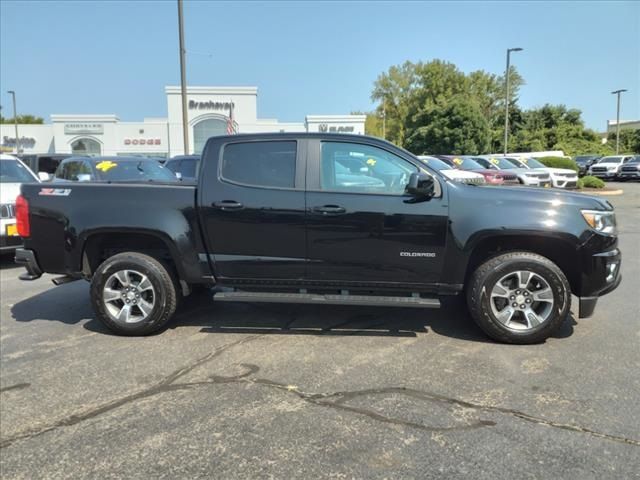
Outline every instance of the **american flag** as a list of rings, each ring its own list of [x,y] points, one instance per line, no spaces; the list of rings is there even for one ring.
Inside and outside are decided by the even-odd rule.
[[[230,104],[230,109],[229,116],[227,120],[227,135],[231,135],[236,133],[236,125],[234,121],[233,114],[233,109],[234,107],[233,102],[229,102]]]

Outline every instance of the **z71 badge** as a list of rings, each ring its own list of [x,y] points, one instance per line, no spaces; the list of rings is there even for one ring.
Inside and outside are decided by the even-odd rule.
[[[42,188],[39,193],[39,195],[52,196],[69,196],[71,192],[71,189],[53,188]]]

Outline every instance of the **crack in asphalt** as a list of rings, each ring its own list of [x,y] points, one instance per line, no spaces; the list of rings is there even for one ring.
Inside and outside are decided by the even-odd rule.
[[[14,390],[20,390],[26,388],[27,388],[32,384],[28,383],[19,383],[17,384],[1,388],[0,389],[0,393],[7,391]]]
[[[514,409],[480,404],[406,387],[388,387],[327,393],[311,393],[302,391],[294,386],[262,378],[251,377],[261,370],[256,364],[240,364],[246,371],[238,375],[232,376],[210,375],[207,380],[175,384],[177,380],[236,346],[255,340],[264,335],[255,335],[221,346],[192,363],[173,372],[156,384],[144,390],[125,396],[79,414],[71,415],[45,427],[29,429],[0,441],[0,449],[7,447],[19,440],[32,438],[62,427],[75,425],[141,399],[172,391],[186,390],[208,385],[242,383],[263,386],[293,395],[310,404],[364,416],[378,422],[403,426],[431,432],[440,432],[470,430],[485,427],[495,426],[496,422],[488,420],[479,420],[463,425],[444,427],[427,425],[384,415],[370,409],[346,405],[351,400],[384,394],[398,394],[426,402],[458,406],[479,411],[508,415],[528,422],[574,432],[584,433],[594,437],[640,447],[640,440],[607,434],[576,425],[557,422],[534,416]],[[27,384],[18,384],[4,389],[26,388]]]
[[[151,397],[161,393],[185,389],[185,384],[174,384],[175,381],[189,373],[200,366],[212,360],[231,348],[255,340],[262,335],[255,335],[233,342],[224,345],[215,349],[211,352],[192,363],[173,372],[156,384],[148,388],[112,401],[106,403],[93,409],[77,414],[71,415],[49,425],[39,428],[28,429],[22,432],[4,439],[0,440],[0,449],[4,448],[19,440],[35,437],[56,429],[60,427],[71,426],[118,408],[123,405],[145,398]]]

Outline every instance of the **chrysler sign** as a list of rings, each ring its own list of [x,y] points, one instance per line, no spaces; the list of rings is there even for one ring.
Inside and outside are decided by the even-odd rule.
[[[104,134],[104,125],[100,123],[66,123],[64,126],[64,134]]]

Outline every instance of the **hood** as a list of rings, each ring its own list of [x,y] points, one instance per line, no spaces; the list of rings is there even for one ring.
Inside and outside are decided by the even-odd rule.
[[[453,169],[446,170],[441,170],[441,173],[449,178],[454,179],[468,179],[485,178],[480,174],[475,172]]]
[[[541,168],[538,170],[542,170],[546,171],[550,173],[567,174],[572,174],[577,175],[577,172],[571,169],[556,168],[552,167],[548,167],[546,168]]]
[[[2,183],[0,186],[0,203],[5,204],[15,204],[16,198],[20,193],[20,183]]]
[[[563,190],[520,186],[515,187],[511,186],[502,186],[498,189],[492,188],[485,189],[490,192],[496,202],[507,202],[525,205],[535,203],[542,203],[554,206],[574,206],[582,209],[605,210],[613,210],[613,206],[608,201],[596,196]]]

